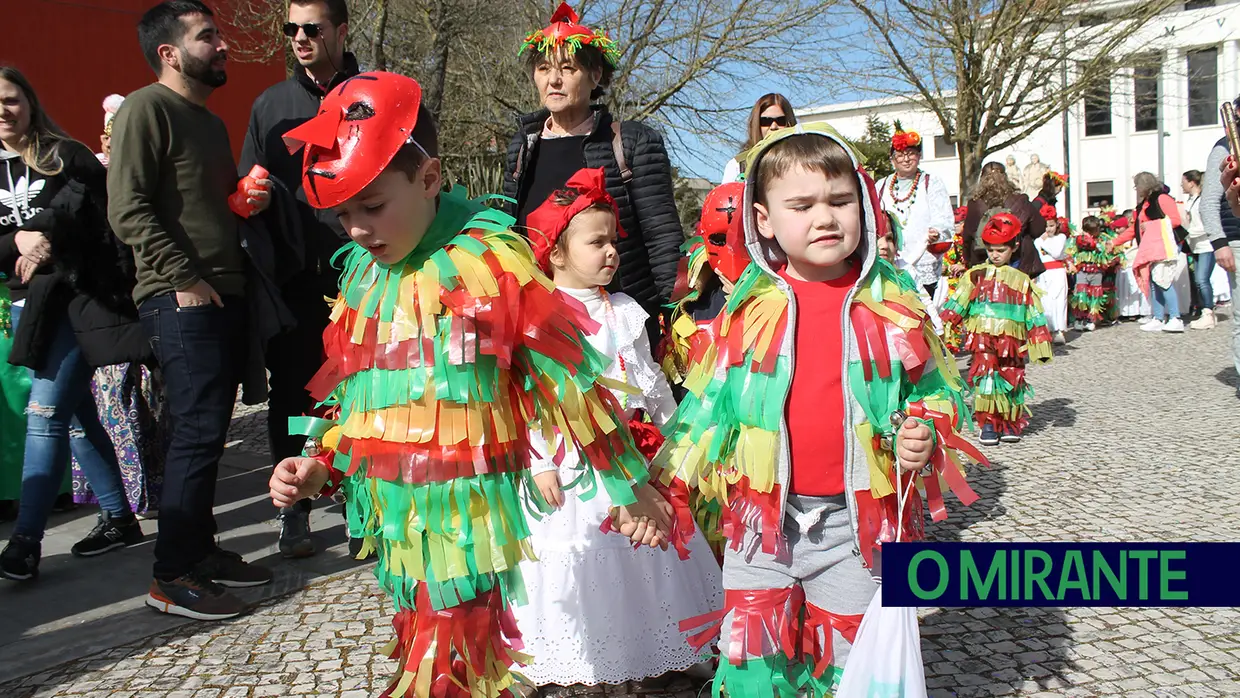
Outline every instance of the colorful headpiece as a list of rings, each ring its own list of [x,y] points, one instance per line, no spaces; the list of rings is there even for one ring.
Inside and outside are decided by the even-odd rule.
[[[124,101],[124,96],[117,94],[111,94],[103,100],[102,106],[104,111],[104,123],[103,132],[107,135],[111,136],[111,126],[115,115]]]
[[[562,2],[552,16],[548,26],[530,33],[523,42],[519,54],[532,50],[549,57],[562,48],[571,57],[582,45],[589,45],[597,49],[612,68],[619,68],[620,52],[616,43],[602,31],[593,29],[579,23],[579,17],[567,2]]]
[[[999,245],[1011,243],[1019,234],[1022,226],[1020,221],[1013,213],[1001,212],[992,216],[985,225],[982,232],[983,243]]]
[[[602,204],[610,207],[617,220],[617,232],[622,238],[625,234],[619,225],[619,214],[616,202],[606,189],[605,170],[601,167],[592,169],[584,168],[579,170],[568,179],[564,188],[553,193],[537,208],[527,215],[526,224],[530,231],[529,235],[537,262],[544,272],[550,273],[550,253],[574,217],[591,206]],[[576,196],[569,205],[559,205],[556,200],[565,194]]]
[[[697,232],[705,242],[709,265],[719,274],[734,284],[751,260],[745,248],[743,228],[744,182],[731,182],[715,187],[705,197]]]
[[[1043,204],[1039,212],[1042,218],[1048,221],[1054,221],[1058,217],[1056,208],[1049,204]]]
[[[898,121],[895,124],[895,131],[891,141],[891,149],[894,151],[902,151],[910,149],[921,150],[922,144],[922,138],[916,131],[904,131]]]
[[[963,222],[967,216],[967,206],[959,206],[954,211],[954,222],[959,223]]]
[[[336,206],[353,197],[377,178],[404,145],[415,142],[413,135],[419,116],[421,89],[416,80],[388,72],[368,72],[350,78],[333,89],[323,100],[317,116],[284,134],[283,139],[291,154],[304,145],[303,166],[303,188],[311,206],[322,209]]]
[[[1059,217],[1058,220],[1060,233],[1064,234],[1066,235],[1069,231],[1070,227],[1068,219],[1065,217]]]
[[[1066,187],[1068,180],[1068,175],[1066,174],[1051,171],[1046,174],[1059,186],[1062,187]]]

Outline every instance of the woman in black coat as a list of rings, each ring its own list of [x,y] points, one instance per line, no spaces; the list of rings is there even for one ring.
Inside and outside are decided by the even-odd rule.
[[[503,193],[517,202],[510,211],[517,219],[518,230],[524,232],[525,218],[581,168],[605,168],[608,190],[618,205],[621,227],[626,235],[618,241],[620,265],[611,289],[631,296],[655,319],[670,299],[675,282],[684,237],[674,197],[671,165],[661,135],[641,122],[616,122],[605,106],[591,103],[602,97],[617,67],[619,52],[607,36],[578,24],[577,15],[563,5],[546,29],[534,33],[525,41],[524,56],[529,73],[538,90],[543,109],[518,117],[518,129],[509,145]]]
[[[124,270],[118,244],[105,223],[106,173],[91,151],[59,130],[43,111],[29,82],[15,69],[0,66],[0,190],[0,267],[13,300],[14,340],[9,362],[29,368],[31,377],[20,508],[12,537],[0,556],[0,576],[24,581],[37,575],[45,526],[72,452],[86,475],[103,511],[98,527],[73,547],[73,554],[89,556],[142,540],[142,533],[126,498],[115,449],[101,422],[90,386],[94,367],[127,361],[140,361],[149,355],[129,293],[133,282]]]
[[[987,163],[981,170],[979,182],[967,204],[967,211],[961,236],[967,261],[966,266],[971,267],[986,261],[986,251],[980,240],[980,231],[988,219],[987,214],[1002,209],[1013,213],[1022,223],[1015,266],[1032,279],[1046,270],[1034,243],[1045,229],[1045,222],[1040,213],[1040,208],[1032,203],[1026,195],[1018,191],[1008,178],[1001,163]]]

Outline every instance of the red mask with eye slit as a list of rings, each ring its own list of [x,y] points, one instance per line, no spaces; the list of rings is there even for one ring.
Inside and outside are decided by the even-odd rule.
[[[304,146],[303,163],[303,187],[308,201],[313,207],[322,209],[336,206],[355,196],[381,174],[401,147],[410,142],[418,117],[421,93],[420,85],[411,78],[386,72],[368,72],[347,79],[331,91],[323,100],[316,116],[285,134],[283,138],[291,153]]]
[[[705,199],[697,232],[705,241],[710,266],[719,274],[733,283],[737,282],[750,260],[745,248],[743,226],[744,182],[724,183],[709,192]]]

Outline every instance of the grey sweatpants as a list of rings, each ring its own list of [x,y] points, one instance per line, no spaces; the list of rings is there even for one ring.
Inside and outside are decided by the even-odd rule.
[[[860,615],[865,612],[878,586],[862,564],[861,556],[854,555],[850,518],[843,495],[831,497],[813,497],[789,495],[783,530],[786,541],[785,549],[774,556],[762,552],[760,536],[752,533],[747,535],[740,551],[729,549],[724,553],[723,584],[726,591],[782,589],[798,585],[804,590],[806,602],[837,615]],[[833,665],[842,669],[852,645],[837,631],[832,629]],[[724,619],[719,647],[722,661],[727,661],[735,612],[730,612]],[[781,651],[767,640],[763,648],[763,656],[771,656]],[[745,659],[758,658],[746,652]]]

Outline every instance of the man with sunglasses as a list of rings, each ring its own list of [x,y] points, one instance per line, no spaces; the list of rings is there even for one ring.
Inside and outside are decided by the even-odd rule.
[[[317,211],[308,205],[302,189],[301,151],[289,154],[281,135],[317,114],[322,98],[333,88],[360,72],[356,58],[344,49],[348,31],[348,10],[345,0],[291,0],[283,31],[300,66],[290,78],[268,89],[255,100],[239,164],[244,175],[256,164],[266,168],[274,179],[297,196],[302,227],[304,268],[283,286],[283,298],[298,322],[294,330],[272,339],[267,349],[270,392],[268,407],[268,435],[273,463],[301,453],[305,438],[288,435],[288,417],[312,413],[316,403],[305,388],[323,363],[322,333],[329,321],[329,307],[323,298],[337,295],[337,273],[330,266],[331,257],[349,239],[331,210]],[[309,518],[311,500],[307,499],[277,515],[281,523],[279,550],[285,558],[309,557],[316,552],[310,533]]]

